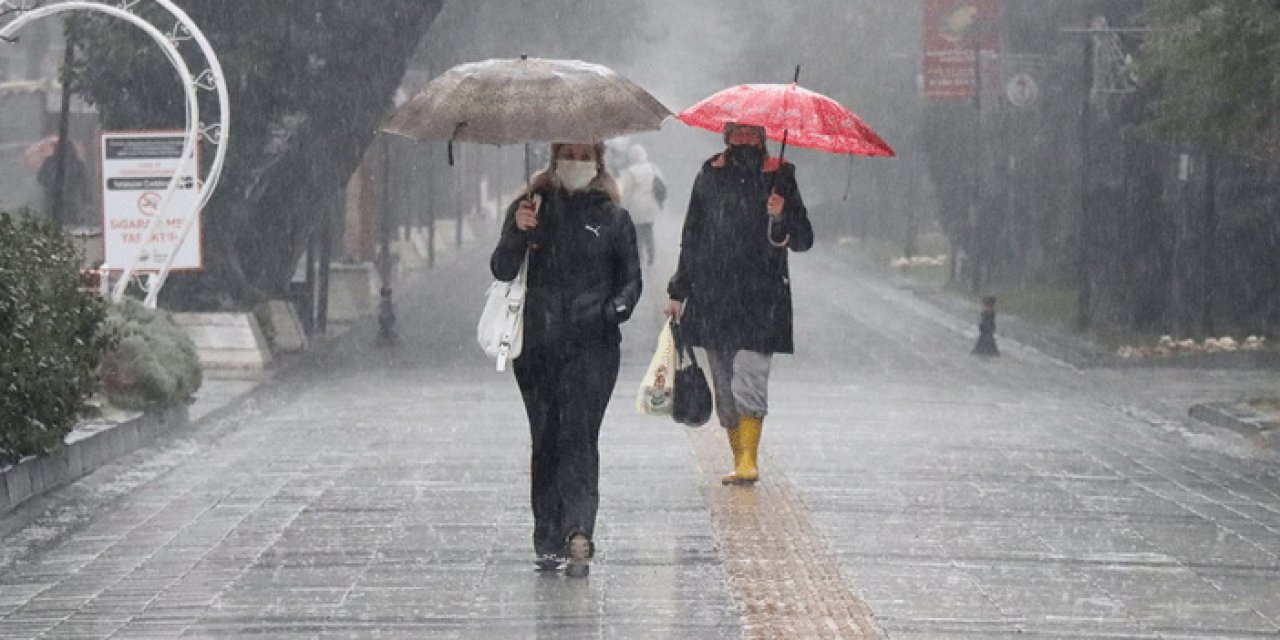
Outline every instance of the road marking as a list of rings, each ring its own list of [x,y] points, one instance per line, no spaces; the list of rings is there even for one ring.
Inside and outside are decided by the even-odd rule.
[[[822,638],[879,639],[888,637],[863,599],[858,596],[842,576],[823,535],[817,530],[795,488],[781,473],[771,472],[766,459],[761,467],[761,481],[751,488],[722,486],[719,477],[731,468],[728,446],[720,427],[713,423],[689,434],[703,477],[702,489],[731,587],[745,617],[745,628],[752,638]]]

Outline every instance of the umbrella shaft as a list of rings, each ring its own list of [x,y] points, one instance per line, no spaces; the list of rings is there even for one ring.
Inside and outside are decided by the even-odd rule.
[[[525,142],[524,147],[524,174],[526,178],[526,194],[532,198],[531,175],[531,157],[530,144]]]

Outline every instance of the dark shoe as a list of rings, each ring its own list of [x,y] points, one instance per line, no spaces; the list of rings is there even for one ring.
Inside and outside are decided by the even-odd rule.
[[[563,558],[553,553],[540,554],[535,561],[536,570],[540,572],[553,572],[558,570],[563,562]]]
[[[570,537],[568,542],[567,561],[565,568],[565,576],[575,578],[582,578],[588,576],[590,569],[590,562],[593,555],[593,546],[590,540],[585,534],[577,533]]]

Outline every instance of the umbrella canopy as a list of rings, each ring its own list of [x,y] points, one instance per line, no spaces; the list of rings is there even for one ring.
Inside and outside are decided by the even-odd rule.
[[[724,89],[688,108],[676,117],[686,124],[716,132],[722,132],[726,123],[738,123],[763,127],[768,138],[801,147],[843,154],[878,157],[892,157],[896,155],[890,146],[852,111],[828,97],[793,84],[746,84]]]
[[[590,143],[621,135],[656,130],[671,112],[643,89],[605,66],[574,60],[554,60],[523,57],[519,59],[496,59],[459,65],[432,80],[393,114],[381,130],[418,140],[437,139],[499,144],[530,142],[563,142]]]
[[[59,139],[59,135],[55,134],[46,137],[32,144],[25,149],[22,155],[24,162],[33,169],[39,169],[44,161],[56,153]],[[71,141],[71,151],[79,158],[84,158],[84,149],[82,144],[76,141]]]

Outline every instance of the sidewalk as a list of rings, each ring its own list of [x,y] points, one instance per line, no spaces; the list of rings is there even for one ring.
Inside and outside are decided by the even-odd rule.
[[[49,497],[37,519],[0,545],[0,638],[690,638],[919,638],[1280,638],[1280,463],[1222,451],[1221,438],[1187,436],[1184,401],[1250,381],[1247,371],[1219,375],[1078,369],[1009,338],[998,361],[972,358],[973,324],[876,278],[864,277],[820,249],[794,262],[798,355],[777,358],[762,454],[763,481],[752,490],[719,485],[729,460],[723,433],[714,424],[695,430],[633,412],[632,395],[651,354],[664,291],[653,283],[624,331],[623,366],[601,437],[602,471],[597,563],[585,582],[532,572],[528,496],[528,435],[518,391],[474,346],[474,312],[488,279],[484,251],[464,255],[420,281],[397,284],[400,343],[395,349],[373,349],[375,323],[368,321],[247,396],[209,412],[200,428],[168,436]],[[236,397],[236,390],[214,387],[200,403]],[[1179,406],[1181,420],[1162,423],[1162,403]]]

